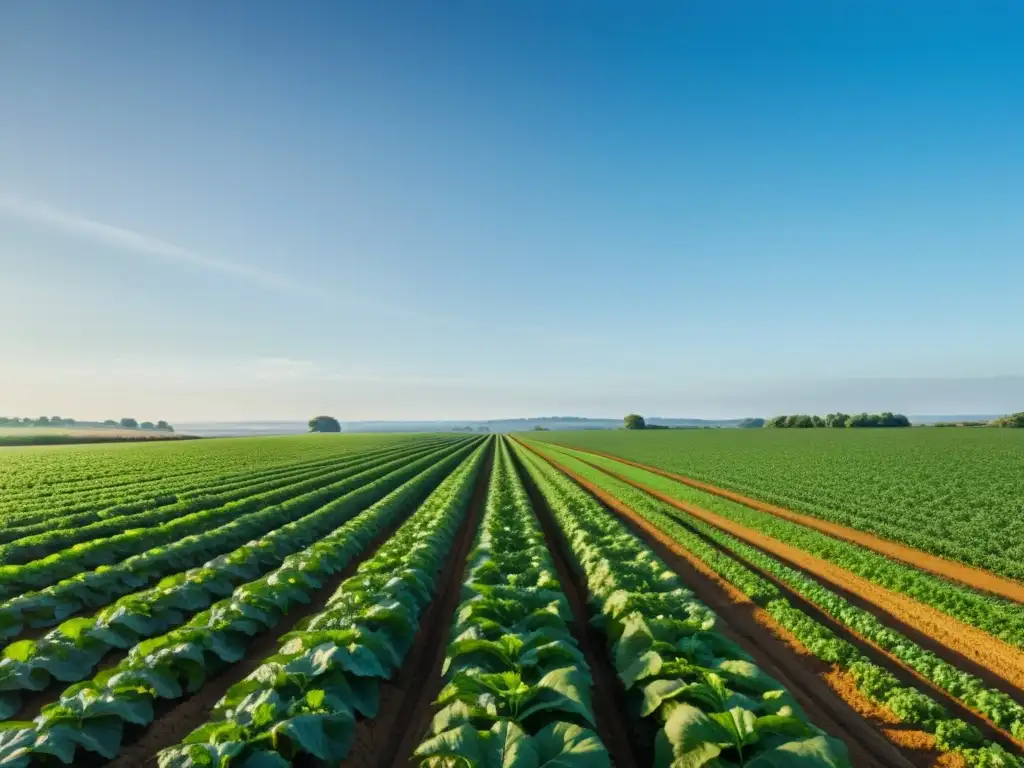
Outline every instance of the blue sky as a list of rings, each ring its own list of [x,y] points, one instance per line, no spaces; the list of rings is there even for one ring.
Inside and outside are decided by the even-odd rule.
[[[375,3],[182,2],[161,4],[95,1],[88,3],[9,3],[0,10],[0,287],[0,414],[180,419],[302,418],[321,410],[346,418],[465,418],[552,414],[617,416],[628,410],[682,416],[732,416],[800,410],[1000,411],[1023,408],[1024,248],[1024,9],[1018,3],[418,2]]]

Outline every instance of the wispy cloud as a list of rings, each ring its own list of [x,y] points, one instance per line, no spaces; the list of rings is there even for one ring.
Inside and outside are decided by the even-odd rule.
[[[211,257],[139,232],[90,219],[76,214],[56,209],[43,203],[23,199],[0,192],[0,213],[13,217],[62,230],[115,248],[125,253],[189,266],[237,278],[275,290],[306,295],[318,295],[322,292],[314,287],[297,282],[286,276],[255,266]]]

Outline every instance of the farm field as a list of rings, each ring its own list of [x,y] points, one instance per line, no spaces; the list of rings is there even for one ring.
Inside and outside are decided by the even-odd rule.
[[[535,439],[443,434],[307,436],[0,450],[0,766],[61,765],[163,766],[472,766],[594,768],[929,766],[1022,766],[1024,621],[1019,604],[975,592],[876,553],[629,464]]]
[[[188,435],[154,430],[108,428],[70,427],[22,427],[0,427],[0,447],[11,446],[81,444],[123,442],[158,441],[189,440],[194,438]]]
[[[734,491],[814,517],[846,526],[1018,580],[1024,579],[1024,434],[1021,430],[916,428],[912,429],[784,430],[691,430],[560,432],[535,436],[539,439],[586,450],[604,452]]]

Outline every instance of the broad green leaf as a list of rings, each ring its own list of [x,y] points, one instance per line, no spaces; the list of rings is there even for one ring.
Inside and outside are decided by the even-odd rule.
[[[732,733],[696,707],[686,704],[681,704],[675,708],[664,726],[658,734],[655,741],[654,768],[682,768],[696,768],[706,764],[719,755],[723,744],[731,744],[733,740]]]
[[[441,733],[422,742],[414,752],[414,756],[423,760],[427,760],[429,764],[446,765],[451,757],[464,760],[471,766],[480,765],[482,759],[479,732],[471,724],[464,724],[452,729]]]
[[[518,725],[508,720],[502,720],[495,723],[489,731],[480,734],[481,764],[484,768],[537,768],[538,760],[536,749],[527,735]]]
[[[838,740],[822,735],[812,738],[790,742],[759,754],[746,764],[747,768],[851,768],[851,764],[844,744]]]
[[[536,749],[539,768],[610,768],[611,764],[608,752],[594,731],[564,722],[554,722],[545,727],[533,737],[533,744]]]
[[[655,676],[660,672],[663,662],[661,655],[652,651],[648,651],[631,660],[626,667],[619,669],[619,676],[627,690],[633,688],[638,681]]]

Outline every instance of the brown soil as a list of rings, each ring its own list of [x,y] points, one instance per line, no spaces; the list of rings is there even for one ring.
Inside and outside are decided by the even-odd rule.
[[[642,765],[651,765],[653,758],[652,739],[627,711],[627,694],[616,673],[606,650],[606,639],[590,624],[589,591],[584,578],[572,565],[567,544],[544,498],[523,467],[517,454],[513,453],[513,460],[545,536],[562,589],[568,600],[573,618],[571,628],[593,677],[593,704],[597,728],[616,768],[635,768]]]
[[[811,721],[830,734],[843,740],[848,746],[852,763],[857,766],[928,767],[942,764],[929,735],[894,724],[892,718],[857,691],[848,675],[816,658],[791,634],[717,573],[623,503],[554,461],[544,458],[574,480],[612,511],[677,573],[700,600],[723,619],[717,630],[741,645],[761,669],[776,679],[792,693]],[[891,738],[889,730],[897,731],[901,738]]]
[[[931,573],[1016,602],[1024,602],[1024,584],[988,571],[944,558],[862,531],[764,502],[724,488],[604,452],[573,447],[572,450],[597,455],[634,466],[729,500],[815,529],[834,537],[848,541]]]
[[[134,768],[157,765],[157,752],[179,742],[193,730],[207,721],[215,705],[229,688],[249,675],[277,650],[280,637],[291,631],[303,620],[319,612],[344,580],[353,575],[360,564],[372,556],[402,522],[400,521],[382,532],[340,572],[329,578],[320,589],[312,594],[310,602],[297,607],[294,612],[285,616],[280,624],[253,638],[244,659],[208,677],[204,685],[197,693],[182,701],[156,700],[157,718],[145,729],[134,729],[128,725],[118,758],[106,764],[111,768]]]
[[[454,542],[444,570],[438,577],[438,589],[434,598],[420,616],[418,632],[400,670],[394,678],[381,684],[379,709],[375,718],[359,720],[354,741],[348,756],[340,765],[356,768],[384,768],[404,764],[426,731],[433,713],[432,704],[443,684],[441,672],[453,616],[458,605],[466,561],[485,507],[487,490],[493,466],[494,446],[492,441],[483,471],[478,478],[466,517]]]
[[[904,594],[887,589],[829,562],[702,508],[679,500],[640,483],[602,468],[607,473],[745,542],[822,581],[824,585],[846,596],[856,596],[860,606],[871,606],[872,613],[889,623],[899,623],[916,631],[918,637],[931,637],[930,646],[949,658],[961,658],[974,663],[973,670],[980,671],[988,681],[1008,693],[1019,697],[1024,689],[1024,653],[983,631],[959,621]]]

